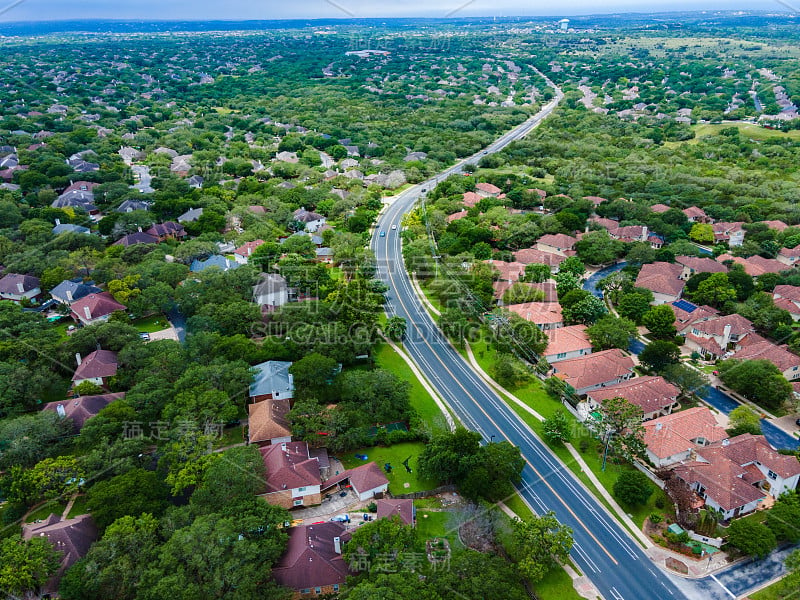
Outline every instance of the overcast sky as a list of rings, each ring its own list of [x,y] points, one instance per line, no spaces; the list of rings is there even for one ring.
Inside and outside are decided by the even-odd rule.
[[[130,0],[119,2],[107,0],[0,0],[0,21],[87,19],[184,20],[224,20],[375,17],[515,16],[530,15],[565,16],[596,13],[734,9],[739,10],[763,10],[779,12],[800,12],[800,0],[650,0],[577,0],[557,6],[552,1],[534,0],[243,0]]]

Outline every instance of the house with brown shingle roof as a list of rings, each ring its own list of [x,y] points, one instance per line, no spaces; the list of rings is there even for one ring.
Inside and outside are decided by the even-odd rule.
[[[98,531],[90,515],[85,515],[63,520],[59,516],[51,514],[48,518],[40,522],[24,524],[22,528],[22,537],[26,540],[30,540],[36,537],[46,538],[60,556],[60,562],[58,572],[44,585],[44,591],[50,594],[56,594],[61,577],[67,569],[87,554],[91,545],[98,537]]]
[[[644,376],[594,390],[586,394],[590,412],[600,406],[603,401],[618,397],[624,398],[642,409],[644,421],[648,421],[671,413],[678,405],[678,398],[680,394],[680,389],[659,376]]]
[[[578,240],[574,237],[564,234],[545,234],[537,242],[537,249],[543,252],[555,253],[566,257],[571,255],[574,251],[574,247]]]
[[[125,398],[125,392],[88,396],[83,396],[76,398],[47,403],[42,409],[56,412],[60,417],[71,419],[76,432],[80,431],[86,421],[95,416],[104,408],[114,401]]]
[[[99,349],[87,355],[84,359],[80,354],[76,354],[77,367],[72,378],[73,384],[76,386],[85,381],[89,381],[100,386],[105,386],[109,378],[113,377],[116,373],[118,367],[117,354],[111,351]]]
[[[293,589],[299,597],[337,594],[344,584],[349,573],[348,566],[342,556],[343,544],[350,541],[351,535],[343,523],[330,521],[308,525],[300,525],[287,530],[289,537],[285,553],[277,562],[272,571],[273,578],[279,585]]]
[[[708,257],[680,256],[676,256],[675,263],[683,266],[683,271],[681,274],[681,279],[687,280],[693,275],[697,273],[726,273],[728,270],[726,266]]]
[[[171,221],[167,221],[159,224],[154,224],[144,233],[156,237],[159,242],[169,239],[178,239],[186,237],[187,233],[181,224]]]
[[[764,437],[744,434],[730,439],[726,439],[696,450],[696,460],[674,467],[673,472],[682,479],[704,500],[706,505],[722,511],[725,519],[733,518],[755,511],[768,493],[775,498],[788,491],[796,489],[800,478],[800,464],[796,457],[781,455],[771,447]]]
[[[264,498],[270,503],[288,509],[299,506],[309,506],[321,503],[321,473],[319,460],[310,454],[308,446],[305,442],[284,442],[259,448],[267,472]]]
[[[0,299],[18,302],[24,298],[28,299],[32,299],[41,294],[40,281],[36,276],[9,273],[0,279]]]
[[[696,449],[726,439],[728,435],[724,428],[718,424],[712,412],[706,407],[694,407],[688,409],[657,418],[644,423],[644,441],[647,448],[647,454],[653,464],[657,467],[663,467],[688,460]]]
[[[248,405],[249,418],[248,423],[248,439],[249,443],[261,446],[278,444],[291,441],[291,429],[287,416],[291,408],[289,399],[268,399]]]
[[[652,291],[654,295],[653,305],[670,304],[680,299],[686,282],[681,278],[683,267],[677,264],[662,262],[657,262],[643,265],[636,279],[635,285]]]
[[[592,345],[586,332],[587,328],[582,325],[572,325],[568,326],[547,330],[548,345],[543,355],[545,359],[551,364],[561,361],[580,357],[592,353]]]
[[[114,312],[128,310],[125,306],[115,300],[112,295],[107,292],[90,294],[72,303],[70,307],[71,311],[71,315],[74,320],[82,325],[87,326],[107,321]]]
[[[398,516],[403,524],[414,526],[416,521],[416,510],[412,499],[402,499],[385,498],[376,500],[377,510],[376,514],[378,519],[385,518],[390,518],[394,516]]]
[[[155,244],[159,242],[159,238],[146,232],[139,231],[124,236],[112,244],[115,246],[120,245],[126,247],[128,247],[139,244]]]
[[[553,375],[563,380],[571,386],[578,395],[583,395],[593,390],[625,381],[633,377],[634,362],[628,354],[618,349],[610,349],[573,359],[557,362],[553,367]]]
[[[545,331],[563,327],[564,325],[561,306],[556,302],[549,303],[545,302],[530,302],[521,304],[506,305],[506,309],[518,315],[524,319],[535,324],[541,329]]]

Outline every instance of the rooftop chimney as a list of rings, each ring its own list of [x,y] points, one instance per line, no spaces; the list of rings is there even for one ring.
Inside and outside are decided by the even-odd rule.
[[[661,431],[663,427],[663,423],[657,423],[655,429],[657,431]]]
[[[342,553],[341,548],[341,541],[339,536],[333,538],[334,548],[334,549],[337,554],[341,554]]]
[[[732,325],[728,324],[724,326],[723,335],[723,340],[721,345],[723,350],[726,350],[728,345],[730,341],[731,330],[731,326]]]
[[[21,294],[24,294],[25,292],[24,285],[22,282],[18,282],[17,285],[18,292]]]
[[[89,307],[88,306],[84,306],[83,308],[84,312],[84,315],[87,320],[91,320],[92,318],[91,312]]]
[[[71,302],[73,301],[73,295],[71,290],[66,290],[65,294],[68,301]]]
[[[58,226],[62,223],[61,222],[59,218],[56,218],[55,221],[55,225]]]
[[[76,353],[75,356],[77,365],[80,366],[82,362],[82,358],[80,353]]]
[[[722,446],[726,447],[729,446],[730,440],[728,439],[724,439],[722,442]]]
[[[61,404],[56,405],[56,410],[59,416],[63,418],[66,417],[65,407]]]

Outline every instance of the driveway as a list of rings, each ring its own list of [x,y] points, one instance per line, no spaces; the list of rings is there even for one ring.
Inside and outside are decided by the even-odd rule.
[[[332,517],[339,514],[350,512],[367,505],[372,500],[366,501],[360,501],[351,488],[346,490],[348,495],[341,497],[338,491],[332,491],[330,499],[324,499],[320,505],[291,511],[292,516],[297,519],[302,519],[305,523],[317,521],[327,521]]]

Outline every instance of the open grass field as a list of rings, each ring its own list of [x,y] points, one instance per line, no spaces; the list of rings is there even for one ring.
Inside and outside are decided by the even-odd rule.
[[[417,460],[425,446],[421,441],[396,444],[388,447],[377,447],[365,448],[344,453],[338,457],[342,462],[345,468],[354,468],[372,460],[383,470],[384,464],[388,462],[393,466],[392,473],[385,473],[389,481],[389,491],[395,495],[433,489],[438,486],[438,482],[418,477]],[[412,472],[408,473],[402,463],[406,458],[410,458],[409,462]],[[369,459],[365,462],[355,457],[356,454],[366,455]]]

